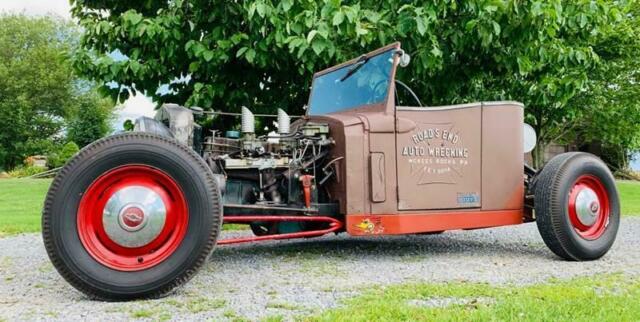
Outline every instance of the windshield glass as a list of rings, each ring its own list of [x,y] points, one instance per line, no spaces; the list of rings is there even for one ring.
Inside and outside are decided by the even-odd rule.
[[[386,99],[393,65],[393,54],[396,49],[391,49],[370,58],[366,62],[354,63],[315,78],[312,87],[309,109],[309,115],[321,115],[340,111],[365,105],[381,103]]]

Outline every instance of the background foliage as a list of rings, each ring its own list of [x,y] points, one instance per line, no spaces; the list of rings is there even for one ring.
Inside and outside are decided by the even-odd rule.
[[[226,110],[238,110],[243,104],[259,112],[273,112],[278,106],[292,113],[301,113],[307,98],[312,72],[394,41],[401,41],[403,48],[414,57],[412,65],[398,76],[413,87],[423,101],[430,105],[447,104],[476,100],[514,99],[525,103],[528,122],[538,131],[541,149],[565,130],[564,125],[576,119],[582,106],[567,103],[585,87],[601,60],[594,46],[626,19],[627,2],[596,0],[473,0],[407,1],[273,0],[228,1],[182,0],[162,1],[73,0],[73,14],[85,29],[81,49],[76,56],[76,65],[81,73],[101,82],[115,81],[121,87],[102,89],[114,96],[128,97],[128,88],[152,95],[157,102],[172,102]],[[117,50],[127,56],[126,60],[115,60],[106,54]],[[165,95],[157,89],[167,83],[171,92]]]
[[[597,38],[594,49],[600,58],[601,62],[598,67],[590,72],[585,88],[569,101],[571,108],[581,112],[580,117],[567,128],[568,135],[563,139],[574,142],[583,148],[590,147],[599,150],[599,155],[613,167],[623,169],[627,167],[630,152],[640,150],[640,61],[637,56],[640,51],[640,2],[632,2],[629,7],[628,18]]]
[[[89,140],[109,133],[108,118],[113,112],[113,103],[98,96],[93,84],[82,80],[76,76],[71,65],[69,54],[78,43],[80,35],[77,28],[72,23],[50,17],[32,18],[21,15],[0,15],[0,129],[0,167],[9,170],[22,163],[27,156],[54,152],[68,140],[78,140],[77,144],[84,145]],[[71,137],[65,138],[65,129],[73,119],[73,125],[70,129]],[[89,117],[85,115],[99,113],[99,117]]]
[[[49,167],[53,168],[62,167],[66,162],[70,158],[79,151],[79,146],[72,141],[65,143],[60,149],[55,151],[51,152],[47,155],[47,162]]]
[[[109,98],[101,97],[94,89],[77,98],[76,105],[68,122],[67,133],[67,139],[73,142],[79,146],[83,147],[101,138],[112,131],[111,123],[114,119],[113,110],[113,101]]]

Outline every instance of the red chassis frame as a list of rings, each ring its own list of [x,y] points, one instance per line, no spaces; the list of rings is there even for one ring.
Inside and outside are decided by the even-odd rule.
[[[266,221],[275,222],[292,222],[296,221],[319,222],[328,222],[330,227],[326,229],[306,231],[291,233],[267,235],[265,236],[245,237],[220,240],[217,244],[221,245],[242,243],[259,241],[285,239],[289,239],[321,236],[329,233],[339,231],[343,226],[343,222],[335,218],[318,216],[313,217],[297,216],[224,216],[224,224],[237,223],[248,223],[258,221],[262,222]]]
[[[346,231],[351,235],[357,236],[406,234],[439,231],[461,229],[469,229],[484,228],[519,224],[524,223],[524,210],[499,210],[495,211],[466,211],[434,213],[402,214],[384,214],[380,215],[366,214],[356,214],[346,216],[346,223],[335,218],[320,216],[309,217],[305,216],[224,216],[224,224],[239,223],[248,223],[257,221],[286,222],[304,221],[311,222],[324,222],[329,223],[329,228],[325,229],[272,235],[235,238],[220,240],[217,244],[224,245],[260,241],[316,237],[339,231],[346,226]]]

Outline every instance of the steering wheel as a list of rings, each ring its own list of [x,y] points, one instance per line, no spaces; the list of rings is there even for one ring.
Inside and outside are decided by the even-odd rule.
[[[406,90],[412,97],[415,100],[419,107],[423,107],[423,105],[415,93],[409,86],[402,82],[396,79],[395,80],[395,84],[398,85]],[[377,95],[378,93],[378,88],[382,85],[386,85],[387,83],[387,79],[383,79],[379,81],[372,87],[374,93]],[[395,89],[396,93],[395,99],[396,101],[396,105],[398,104],[397,85]]]
[[[406,90],[413,98],[418,104],[419,107],[423,107],[423,105],[415,93],[409,86],[402,82],[396,79],[395,80],[395,84],[398,85]],[[398,86],[396,86],[396,96],[395,98],[396,102],[396,106],[398,103],[398,99],[397,90]]]

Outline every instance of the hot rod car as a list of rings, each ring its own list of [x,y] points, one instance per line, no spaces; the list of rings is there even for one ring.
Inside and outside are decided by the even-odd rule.
[[[578,261],[598,259],[609,250],[617,234],[620,218],[620,204],[613,177],[601,159],[585,153],[567,153],[554,157],[539,171],[524,163],[524,155],[535,146],[535,134],[523,123],[524,105],[513,101],[485,102],[436,107],[424,106],[409,87],[395,78],[397,67],[409,64],[409,56],[395,43],[315,74],[305,115],[294,117],[279,109],[277,115],[255,115],[245,106],[238,115],[241,130],[205,131],[197,119],[236,114],[168,104],[161,107],[154,118],[138,118],[134,131],[117,134],[97,141],[82,149],[60,170],[51,185],[43,208],[43,238],[49,257],[60,274],[73,286],[95,299],[126,299],[162,296],[191,278],[207,259],[215,245],[316,236],[345,232],[353,236],[370,236],[429,233],[520,224],[535,221],[546,245],[561,258]],[[252,236],[219,240],[222,223],[249,224]],[[254,118],[259,117],[277,119],[277,133],[258,135]],[[414,106],[402,106],[397,99],[400,92],[414,100]]]

